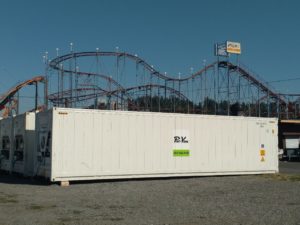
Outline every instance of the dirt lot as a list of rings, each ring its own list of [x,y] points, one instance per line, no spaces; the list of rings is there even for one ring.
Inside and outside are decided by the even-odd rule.
[[[256,224],[300,225],[300,162],[297,163],[280,163],[282,174],[274,175],[248,176],[208,177],[177,179],[168,179],[95,182],[73,184],[68,187],[61,187],[55,184],[48,185],[41,182],[4,175],[0,177],[0,225],[15,224],[85,224],[136,224],[140,225],[147,224],[180,224],[185,225],[208,224],[233,225]]]

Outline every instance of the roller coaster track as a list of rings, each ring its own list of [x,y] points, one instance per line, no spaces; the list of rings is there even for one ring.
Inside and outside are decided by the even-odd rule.
[[[262,91],[266,93],[271,97],[278,99],[281,102],[279,103],[285,104],[287,103],[285,99],[278,93],[271,89],[268,85],[261,81],[257,78],[249,73],[247,70],[239,66],[237,66],[229,62],[225,61],[221,61],[220,63],[219,61],[219,66],[221,66],[229,68],[231,70],[237,71],[242,77],[244,77],[249,80],[254,84],[259,87]]]
[[[28,85],[37,84],[40,82],[45,82],[45,105],[47,99],[56,104],[68,105],[68,103],[79,102],[103,96],[106,97],[114,97],[118,99],[127,100],[128,104],[135,105],[134,95],[142,90],[147,96],[148,90],[152,98],[152,89],[157,89],[159,97],[160,89],[170,94],[174,95],[187,102],[192,102],[196,99],[190,99],[184,94],[187,90],[180,91],[180,85],[185,84],[180,82],[186,82],[187,88],[188,89],[189,81],[192,81],[192,89],[196,83],[196,89],[202,91],[202,77],[213,76],[212,79],[215,79],[215,71],[222,69],[228,71],[219,74],[223,78],[228,74],[228,84],[222,83],[228,86],[227,97],[229,103],[229,97],[230,93],[229,76],[235,81],[234,76],[238,76],[238,79],[243,78],[243,82],[247,84],[243,87],[253,88],[258,91],[257,101],[260,105],[260,101],[272,99],[278,103],[277,106],[282,105],[288,106],[289,102],[285,97],[292,96],[300,96],[300,94],[283,94],[276,91],[265,81],[245,66],[240,64],[236,65],[228,61],[217,61],[207,65],[194,73],[180,76],[174,75],[162,73],[143,59],[135,55],[124,52],[107,52],[75,52],[57,57],[50,61],[47,65],[47,69],[52,69],[61,72],[61,79],[64,83],[63,77],[63,73],[73,76],[80,76],[82,78],[91,76],[100,78],[107,82],[108,87],[101,88],[92,83],[86,84],[91,86],[83,87],[86,81],[79,84],[77,77],[75,77],[75,89],[70,84],[70,90],[64,90],[62,82],[61,90],[57,93],[52,93],[48,96],[48,80],[43,76],[36,76],[15,86],[0,97],[0,111],[4,109],[8,110],[7,103],[15,101],[14,96],[19,90]],[[120,58],[126,59],[136,64],[136,74],[140,65],[144,70],[144,76],[151,76],[148,84],[143,83],[132,86],[124,86],[127,84],[121,84],[119,80],[114,79],[110,76],[94,72],[88,72],[78,71],[77,67],[73,69],[71,65],[68,70],[62,66],[66,61],[83,57],[117,57],[117,66]],[[152,81],[153,76],[158,78],[157,83]],[[165,81],[165,85],[161,85],[161,81]],[[199,77],[201,82],[197,83],[200,80],[194,80]],[[205,73],[208,71],[213,71],[213,73]],[[167,85],[171,83],[173,88]],[[179,89],[174,88],[178,84]],[[201,85],[201,87],[197,87],[197,85]],[[58,90],[61,88],[58,85]]]
[[[67,60],[69,60],[73,58],[85,57],[98,56],[107,56],[124,57],[128,58],[145,67],[145,69],[149,71],[152,75],[156,76],[164,80],[175,81],[185,81],[196,77],[200,75],[207,70],[213,68],[214,66],[217,62],[215,62],[211,64],[206,66],[202,69],[191,75],[184,78],[173,78],[177,76],[174,76],[174,77],[163,74],[154,68],[144,60],[135,55],[130,54],[125,52],[120,53],[116,52],[80,52],[76,53],[72,53],[61,56],[54,59],[50,61],[49,66],[53,69],[57,70],[61,70],[60,66],[59,65],[63,62]],[[75,71],[65,70],[62,71],[69,73],[72,72],[72,73],[76,73]]]
[[[153,84],[146,84],[148,85],[144,85],[132,87],[127,88],[122,90],[118,89],[112,91],[108,91],[100,88],[99,87],[95,88],[80,88],[70,91],[72,90],[67,90],[62,93],[55,93],[48,96],[49,100],[54,103],[57,103],[65,101],[64,100],[70,103],[73,102],[78,101],[82,101],[90,99],[97,97],[106,96],[112,96],[121,97],[117,94],[124,93],[128,93],[129,91],[136,90],[144,90],[148,88],[158,88],[166,90],[172,93],[178,97],[184,100],[189,101],[187,97],[177,90],[170,87],[167,87],[163,85]],[[92,92],[87,94],[82,94],[78,97],[71,95],[71,91],[80,93],[85,92],[90,92],[88,91]],[[64,96],[65,97],[60,97],[60,96]]]
[[[80,71],[75,72],[70,70],[64,70],[64,72],[69,73],[73,73],[84,76],[94,76],[99,77],[103,79],[108,81],[117,87],[119,88],[117,89],[124,90],[124,87],[112,78],[103,74],[88,72],[78,72]]]
[[[125,90],[124,87],[115,80],[112,78],[103,74],[88,72],[77,71],[67,70],[62,70],[66,73],[74,73],[78,75],[87,76],[93,76],[101,78],[109,82],[114,85],[119,89],[117,90]],[[49,97],[53,100],[53,96],[55,96],[55,94]],[[127,93],[124,94],[130,99],[130,96],[127,95]],[[58,69],[58,67],[53,67],[54,69]],[[78,91],[78,89],[74,91]],[[71,93],[71,89],[69,92]],[[65,91],[64,93],[66,93]]]
[[[105,96],[109,94],[109,92],[103,89],[99,88],[78,88],[74,90],[67,90],[62,93],[54,93],[49,95],[48,98],[50,101],[56,104],[57,104],[64,101],[73,102],[78,101],[82,101],[96,97],[98,97]],[[85,92],[89,92],[87,91],[93,92],[93,93],[81,95],[79,97],[73,96],[72,97],[71,92],[76,92],[80,93]]]
[[[15,86],[8,91],[0,97],[0,110],[2,110],[6,107],[5,106],[13,97],[19,90],[26,86],[34,84],[34,83],[43,82],[45,81],[45,77],[43,76],[37,76],[30,79],[20,83]]]
[[[143,85],[132,87],[128,87],[130,88],[125,89],[125,91],[138,90],[145,89],[158,88],[167,90],[180,98],[184,100],[189,101],[189,99],[187,97],[177,90],[170,87],[168,87],[163,85],[155,84],[145,84],[147,85]],[[119,90],[116,90],[112,92],[114,94],[115,92],[119,92]]]
[[[169,81],[181,82],[193,79],[202,75],[206,71],[215,67],[215,65],[228,68],[230,71],[234,71],[238,72],[240,76],[250,81],[268,95],[269,97],[277,99],[281,104],[287,104],[287,102],[284,98],[265,83],[258,78],[246,69],[240,66],[238,66],[226,61],[216,62],[207,65],[203,68],[196,72],[190,75],[182,76],[184,78],[174,78],[178,76],[168,76],[162,73],[157,70],[143,59],[135,55],[130,54],[125,52],[79,52],[75,53],[72,53],[61,56],[51,60],[49,64],[50,68],[57,70],[62,70],[59,65],[63,62],[74,58],[98,56],[124,57],[134,61],[138,64],[141,65],[153,75],[161,79]],[[64,72],[91,75],[91,73],[78,72],[74,71],[68,70],[63,69]],[[114,80],[114,84],[120,88],[120,90],[127,90],[115,81]],[[104,78],[108,80],[108,77]]]

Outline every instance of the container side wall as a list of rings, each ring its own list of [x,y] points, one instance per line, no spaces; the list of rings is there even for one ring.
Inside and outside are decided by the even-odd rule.
[[[53,141],[53,137],[55,133],[52,128],[52,110],[49,110],[44,112],[40,112],[36,114],[36,120],[35,126],[36,124],[35,139],[35,144],[33,157],[34,159],[34,164],[33,175],[36,176],[40,176],[48,178],[52,177],[51,176],[51,161],[55,156],[52,151]]]
[[[24,174],[27,176],[33,176],[34,174],[34,153],[36,144],[35,125],[35,117],[36,113],[28,113],[26,116],[26,139],[25,146],[26,150],[25,152],[26,156],[25,161],[25,169]]]
[[[13,142],[12,149],[13,153],[12,164],[12,172],[15,172],[20,174],[24,174],[25,164],[24,162],[27,160],[26,148],[25,143],[26,145],[26,134],[25,130],[26,118],[26,114],[20,114],[13,118],[13,125],[12,144]],[[23,149],[20,145],[20,143],[17,144],[16,142],[21,142],[19,141],[23,142]],[[22,151],[17,151],[20,150]]]
[[[276,119],[256,118],[212,116],[190,115],[179,114],[106,111],[69,109],[55,108],[53,112],[52,180],[70,179],[98,179],[110,177],[121,177],[164,176],[213,174],[237,174],[273,172],[278,171],[277,152],[277,123]]]

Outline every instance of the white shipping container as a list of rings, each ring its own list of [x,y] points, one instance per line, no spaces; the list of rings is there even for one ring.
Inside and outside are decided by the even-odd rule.
[[[35,161],[35,175],[47,177],[52,181],[128,178],[151,177],[194,176],[219,175],[250,174],[273,173],[278,172],[278,154],[277,119],[269,118],[236,117],[201,115],[142,112],[108,111],[78,109],[54,108],[36,115],[36,121],[37,147]]]
[[[13,149],[12,168],[12,172],[19,173],[28,176],[33,176],[33,156],[35,145],[35,112],[26,112],[28,113],[20,114],[13,118],[13,134],[12,138],[14,141]]]
[[[9,118],[5,118],[0,120],[0,150],[1,148],[0,155],[0,169],[4,171],[10,172],[11,170],[12,149],[12,142],[13,142],[11,137],[12,135],[12,119],[11,117]]]

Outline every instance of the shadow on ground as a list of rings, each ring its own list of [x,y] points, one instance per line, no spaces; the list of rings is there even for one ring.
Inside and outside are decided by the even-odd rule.
[[[35,178],[23,177],[22,175],[14,174],[9,174],[5,172],[1,171],[0,172],[0,185],[1,183],[12,184],[29,185],[43,186],[51,184],[47,180],[39,178]]]

